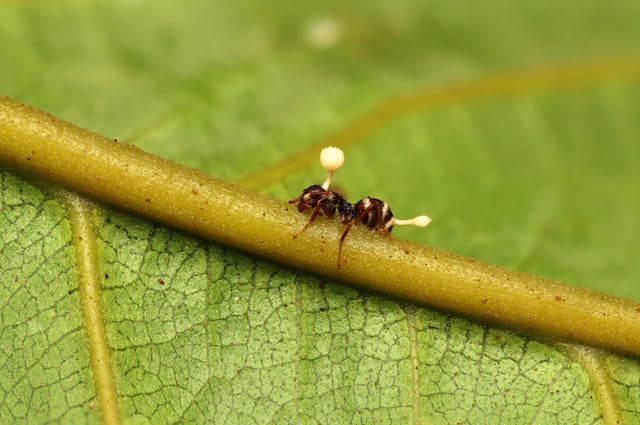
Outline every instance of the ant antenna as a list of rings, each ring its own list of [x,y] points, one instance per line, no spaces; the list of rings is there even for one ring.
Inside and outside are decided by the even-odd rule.
[[[327,147],[322,149],[320,155],[320,160],[322,167],[326,169],[328,172],[327,178],[321,186],[326,190],[329,188],[332,178],[334,171],[341,167],[344,163],[344,153],[340,148],[336,147]]]
[[[425,227],[431,223],[432,219],[425,215],[421,215],[407,220],[403,220],[392,218],[391,224],[395,226],[396,225],[413,225],[419,227]]]

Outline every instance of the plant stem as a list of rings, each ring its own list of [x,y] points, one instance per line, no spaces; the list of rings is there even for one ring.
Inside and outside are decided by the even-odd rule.
[[[640,304],[481,262],[436,249],[403,241],[402,245],[410,250],[408,255],[382,235],[355,227],[345,241],[342,268],[337,268],[337,248],[342,229],[337,221],[319,220],[295,241],[292,236],[307,223],[308,217],[287,204],[149,154],[131,145],[121,144],[78,127],[6,97],[0,97],[0,162],[12,168],[56,183],[86,196],[233,248],[304,270],[340,279],[348,283],[394,297],[477,319],[487,323],[519,329],[529,333],[601,347],[640,358]]]

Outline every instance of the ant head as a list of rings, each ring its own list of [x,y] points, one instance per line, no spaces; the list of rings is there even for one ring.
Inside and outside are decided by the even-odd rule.
[[[326,190],[329,188],[334,171],[341,167],[344,163],[344,153],[340,148],[336,147],[327,147],[321,150],[320,156],[320,160],[322,167],[326,169],[328,173],[327,177],[325,181],[321,186]]]

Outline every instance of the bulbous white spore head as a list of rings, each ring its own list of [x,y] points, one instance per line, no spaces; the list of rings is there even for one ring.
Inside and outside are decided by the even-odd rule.
[[[425,227],[429,224],[431,223],[432,219],[429,217],[425,215],[421,215],[416,217],[412,219],[413,223],[412,224],[419,227]]]
[[[322,148],[320,155],[320,160],[321,164],[326,170],[330,171],[334,171],[341,167],[344,163],[344,153],[339,147],[331,147]]]

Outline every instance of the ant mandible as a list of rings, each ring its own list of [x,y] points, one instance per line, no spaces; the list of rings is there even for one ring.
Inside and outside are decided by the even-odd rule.
[[[344,240],[351,229],[356,224],[361,223],[372,229],[387,235],[393,243],[408,253],[406,249],[400,245],[391,237],[390,232],[395,225],[413,225],[421,227],[427,226],[432,220],[427,216],[419,216],[409,220],[399,220],[394,217],[389,207],[388,203],[372,197],[367,197],[359,201],[354,205],[349,203],[339,194],[329,189],[333,173],[344,164],[344,153],[337,147],[328,147],[321,150],[320,161],[322,165],[328,172],[325,182],[321,185],[313,185],[305,189],[298,198],[293,199],[288,203],[298,203],[298,210],[301,212],[307,209],[313,209],[310,218],[306,225],[297,233],[293,237],[294,239],[303,233],[315,220],[317,216],[323,213],[329,218],[333,218],[337,210],[339,214],[341,223],[346,227],[339,241],[338,260],[337,266],[341,269],[341,253]]]

